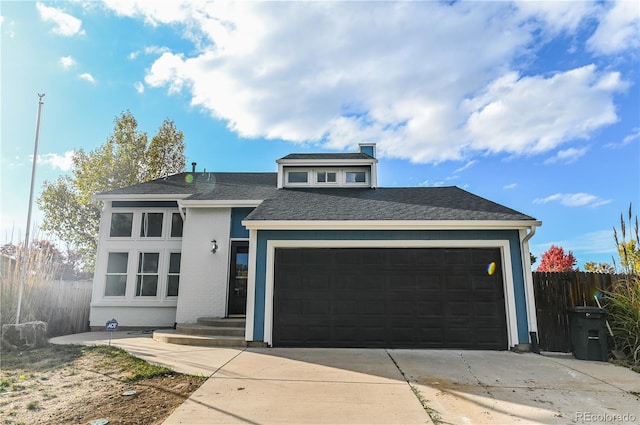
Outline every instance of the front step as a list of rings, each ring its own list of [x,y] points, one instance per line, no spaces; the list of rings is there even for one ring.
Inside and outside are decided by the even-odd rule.
[[[167,343],[192,346],[211,347],[245,347],[248,345],[242,336],[242,338],[226,336],[209,336],[193,335],[177,333],[175,330],[168,330],[164,331],[154,331],[153,336],[154,340]]]
[[[194,346],[223,347],[246,347],[247,343],[244,337],[246,320],[243,318],[214,318],[204,317],[198,319],[196,324],[178,324],[175,330],[160,330],[153,333],[153,339],[162,342],[177,344]]]

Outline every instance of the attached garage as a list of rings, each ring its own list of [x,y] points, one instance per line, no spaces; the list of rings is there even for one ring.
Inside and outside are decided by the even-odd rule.
[[[500,248],[276,248],[274,252],[273,293],[273,346],[326,347],[449,348],[503,350],[509,348],[506,317],[505,286]]]

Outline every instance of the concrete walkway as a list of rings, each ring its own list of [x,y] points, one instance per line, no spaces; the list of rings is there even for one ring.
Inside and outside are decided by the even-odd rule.
[[[164,425],[185,424],[425,424],[505,424],[640,423],[640,374],[607,363],[575,360],[570,356],[544,356],[506,352],[446,350],[323,349],[213,348],[174,345],[154,341],[149,335],[115,332],[111,343],[149,361],[169,366],[180,372],[205,375],[210,378],[165,421]],[[108,344],[109,332],[95,332],[52,338],[51,343]]]

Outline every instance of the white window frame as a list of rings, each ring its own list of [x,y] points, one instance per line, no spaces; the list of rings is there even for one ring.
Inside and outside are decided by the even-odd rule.
[[[164,239],[165,233],[167,226],[166,219],[167,215],[167,210],[161,209],[145,209],[140,212],[139,216],[139,220],[140,225],[137,233],[137,237],[142,240],[159,240]],[[160,236],[152,236],[142,235],[144,217],[148,217],[148,214],[162,214],[161,229]]]
[[[149,300],[160,299],[159,293],[160,295],[163,286],[161,281],[163,274],[162,275],[163,265],[162,263],[163,259],[162,250],[158,249],[149,249],[145,250],[138,250],[136,256],[135,276],[133,288],[133,299]],[[157,276],[156,290],[156,294],[152,296],[150,295],[138,295],[138,276]],[[144,272],[144,254],[158,254],[158,263],[155,273]],[[143,263],[140,263],[141,259]]]
[[[111,209],[109,217],[109,222],[107,228],[107,238],[114,240],[120,240],[131,239],[135,237],[136,219],[136,212],[132,210],[122,209],[123,210],[117,209]],[[113,219],[114,214],[131,214],[132,216],[131,228],[130,231],[131,231],[129,236],[111,236],[111,227]]]
[[[131,252],[127,250],[114,249],[108,251],[105,259],[104,272],[104,277],[103,281],[104,283],[102,293],[102,298],[107,299],[125,299],[127,296],[127,291],[129,287],[129,283],[130,279],[129,273],[131,268]],[[107,278],[112,275],[119,276],[125,276],[125,289],[123,295],[106,295],[107,285]],[[109,260],[110,254],[127,254],[126,269],[124,273],[109,273],[108,270]]]
[[[370,177],[369,170],[360,168],[350,168],[343,170],[342,180],[341,185],[351,187],[357,186],[364,187],[368,187],[370,183]],[[365,177],[365,182],[347,182],[347,175],[350,173],[364,173]]]
[[[340,179],[340,170],[336,169],[318,169],[313,172],[315,178],[312,184],[319,186],[335,186],[339,185]],[[335,174],[335,181],[331,182],[327,181],[327,178],[329,173]],[[325,182],[318,182],[318,176],[323,174],[325,175]]]
[[[182,233],[184,236],[184,219],[180,213],[179,211],[175,211],[167,210],[169,211],[165,211],[165,213],[168,217],[167,224],[168,231],[167,232],[167,239],[170,240],[181,240],[183,236],[173,236],[171,235],[173,228],[173,215],[176,214],[181,217],[183,221],[183,226]]]
[[[180,279],[182,267],[181,263],[182,257],[180,259],[180,270],[177,274],[178,278],[178,296],[173,296],[168,295],[169,283],[169,275],[177,275],[174,273],[170,273],[170,262],[172,254],[181,254],[181,250],[167,250],[164,263],[163,272],[162,276],[164,281],[163,287],[162,298],[170,300],[175,300],[179,298]],[[160,280],[159,285],[160,287]]]
[[[309,180],[309,176],[310,170],[308,169],[298,170],[300,169],[294,169],[292,170],[287,170],[286,173],[286,185],[289,186],[308,186],[310,185]],[[291,182],[290,179],[290,175],[291,173],[295,173],[306,174],[307,178],[305,182]]]

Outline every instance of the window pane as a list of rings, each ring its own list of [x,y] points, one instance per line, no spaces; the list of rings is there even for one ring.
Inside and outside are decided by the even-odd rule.
[[[366,173],[364,172],[347,172],[346,175],[346,182],[349,183],[365,183],[366,181]]]
[[[326,173],[322,172],[317,174],[317,182],[322,183],[326,182]]]
[[[182,216],[178,213],[173,213],[172,216],[171,233],[170,237],[182,237],[183,231],[183,221]]]
[[[127,273],[128,253],[109,253],[107,269],[107,273]]]
[[[336,182],[336,173],[334,172],[329,172],[328,174],[327,172],[326,180],[327,182],[334,183]]]
[[[181,254],[179,253],[172,253],[170,254],[169,273],[179,273],[180,271],[180,266]]]
[[[133,213],[112,213],[110,231],[110,237],[131,237],[132,227]]]
[[[162,229],[163,213],[142,213],[142,219],[140,236],[145,237],[162,237]]]
[[[123,296],[125,295],[127,275],[107,275],[106,277],[105,292],[104,296]]]
[[[158,269],[159,253],[140,253],[139,256],[138,273],[157,273]]]
[[[167,292],[167,296],[178,296],[179,284],[179,276],[177,275],[170,275],[168,277]]]
[[[288,175],[288,182],[291,183],[307,183],[308,176],[307,172],[289,172]]]
[[[136,290],[136,296],[156,296],[158,279],[158,275],[138,275],[137,279]]]

